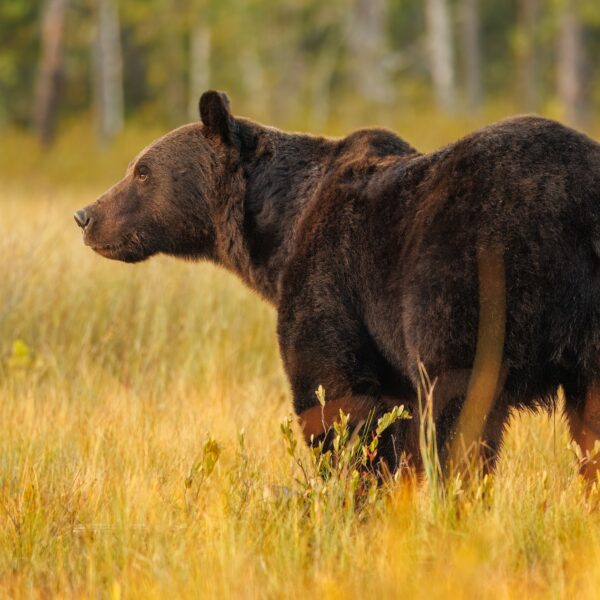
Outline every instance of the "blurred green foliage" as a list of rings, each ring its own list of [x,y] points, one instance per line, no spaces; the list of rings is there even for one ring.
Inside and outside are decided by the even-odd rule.
[[[210,32],[210,50],[206,73],[210,87],[228,90],[236,105],[256,117],[271,122],[317,128],[332,128],[350,115],[390,115],[431,104],[424,1],[418,0],[385,0],[385,24],[379,41],[384,51],[384,59],[371,68],[384,71],[392,92],[387,102],[376,103],[357,92],[351,75],[355,66],[348,39],[354,35],[348,24],[358,0],[161,0],[119,0],[118,4],[123,62],[123,85],[126,119],[144,125],[172,126],[189,119],[190,52],[192,29],[200,23]],[[539,111],[551,110],[556,101],[557,30],[561,11],[566,0],[543,0],[535,32],[523,30],[519,22],[520,0],[480,0],[478,14],[480,36],[481,76],[485,102],[501,100],[518,104],[521,97],[515,70],[520,46],[534,39],[539,48]],[[31,127],[40,52],[40,26],[45,3],[41,0],[1,0],[0,15],[0,124]],[[69,0],[66,22],[64,80],[60,104],[61,120],[92,115],[94,104],[92,48],[97,28],[96,0]],[[580,0],[577,11],[584,28],[586,98],[593,109],[600,101],[599,78],[594,58],[600,51],[600,5],[594,0]],[[449,0],[454,43],[453,52],[460,98],[465,76],[460,24],[460,0]],[[185,91],[174,100],[167,90],[174,85]]]

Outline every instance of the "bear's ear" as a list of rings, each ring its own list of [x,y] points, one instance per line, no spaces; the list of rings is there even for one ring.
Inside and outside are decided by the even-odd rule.
[[[232,123],[232,117],[230,111],[230,104],[229,99],[225,93],[211,90],[202,94],[199,103],[199,110],[201,119],[207,132],[220,138],[223,142],[227,144],[231,143]]]

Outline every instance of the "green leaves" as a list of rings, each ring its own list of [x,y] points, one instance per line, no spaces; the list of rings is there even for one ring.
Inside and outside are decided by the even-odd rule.
[[[394,406],[392,410],[384,414],[378,421],[376,432],[377,436],[379,436],[388,428],[395,423],[398,419],[410,419],[411,417],[407,410],[404,407],[404,405],[400,405],[398,406]]]
[[[189,513],[192,505],[192,500],[197,499],[200,491],[204,483],[214,470],[222,451],[221,445],[209,434],[208,434],[203,444],[199,455],[191,467],[187,476],[184,482],[185,488],[185,493],[186,509]],[[195,493],[193,493],[192,487],[195,487]]]
[[[385,488],[380,485],[382,475],[378,461],[378,445],[382,434],[400,419],[407,419],[411,417],[403,406],[396,406],[377,420],[375,428],[371,424],[371,419],[357,424],[351,422],[351,416],[340,410],[339,417],[333,424],[327,435],[331,440],[326,449],[322,441],[313,445],[309,450],[307,459],[299,446],[292,426],[293,417],[288,415],[280,425],[287,452],[294,460],[300,472],[299,476],[295,479],[299,489],[295,495],[310,514],[321,515],[324,504],[334,512],[344,509],[361,511],[381,499]],[[315,393],[321,407],[325,408],[326,396],[325,390],[321,384]]]
[[[322,408],[325,404],[325,391],[322,385],[319,385],[317,391],[316,389],[315,394]]]
[[[286,448],[287,452],[290,456],[295,457],[296,453],[297,443],[292,427],[292,418],[289,414],[280,425],[282,434],[286,443]]]
[[[21,339],[17,339],[13,342],[11,354],[8,359],[8,367],[11,369],[18,369],[22,370],[27,368],[32,365],[33,361],[32,355],[29,346]]]
[[[213,471],[220,456],[222,448],[209,433],[203,444],[203,446],[200,454],[190,469],[189,474],[185,481],[185,487],[189,489],[192,485],[193,481],[197,479],[200,485]]]

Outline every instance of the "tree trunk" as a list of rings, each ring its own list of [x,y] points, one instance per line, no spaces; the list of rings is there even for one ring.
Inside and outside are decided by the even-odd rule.
[[[199,99],[202,93],[210,88],[210,61],[211,39],[210,29],[206,21],[206,15],[201,14],[199,11],[192,16],[192,21],[190,33],[189,70],[188,109],[188,118],[193,121],[198,120],[199,108]]]
[[[347,23],[347,37],[352,69],[352,78],[356,90],[367,101],[379,104],[390,102],[391,90],[385,61],[387,52],[385,30],[387,11],[387,0],[353,0],[352,6]]]
[[[560,13],[558,46],[557,79],[558,96],[564,112],[565,120],[569,123],[575,125],[581,124],[584,118],[584,111],[582,71],[583,61],[582,26],[577,10],[579,5],[578,0],[566,0]]]
[[[454,111],[456,103],[455,76],[451,25],[447,0],[425,0],[426,22],[430,68],[436,103],[441,110],[450,113]]]
[[[323,129],[325,126],[330,113],[331,101],[331,85],[338,58],[337,48],[333,47],[328,47],[325,52],[321,53],[312,70],[312,74],[309,82],[309,86],[311,99],[311,106],[310,123],[312,128],[316,131]]]
[[[164,17],[170,24],[164,28],[165,34],[165,63],[167,70],[167,88],[166,92],[167,112],[167,117],[171,126],[181,125],[187,115],[186,104],[185,82],[183,73],[185,57],[181,16],[183,9],[180,0],[166,0],[165,5],[166,11]]]
[[[537,27],[540,16],[540,0],[519,0],[519,5],[517,50],[520,96],[524,110],[531,112],[537,110],[539,105],[539,72],[537,40]]]
[[[65,18],[68,0],[46,0],[43,12],[41,32],[41,55],[36,94],[34,124],[41,143],[45,146],[49,146],[54,138],[61,86],[63,79]]]
[[[264,68],[260,57],[256,47],[251,43],[245,43],[239,54],[239,66],[244,93],[247,100],[247,109],[249,113],[256,114],[260,114],[265,112],[265,99],[266,93]]]
[[[95,47],[95,102],[100,140],[104,143],[108,143],[122,130],[124,119],[123,80],[122,71],[122,59],[119,18],[117,8],[113,0],[97,0],[97,31]]]
[[[465,83],[465,87],[467,104],[470,110],[478,112],[481,107],[482,96],[481,73],[481,53],[479,27],[479,0],[460,0],[460,19]]]

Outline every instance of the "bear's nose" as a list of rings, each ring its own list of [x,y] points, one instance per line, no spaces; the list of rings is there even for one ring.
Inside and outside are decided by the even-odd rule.
[[[80,209],[73,214],[74,218],[77,224],[80,228],[85,229],[88,224],[89,224],[90,218],[88,214],[85,209]]]

